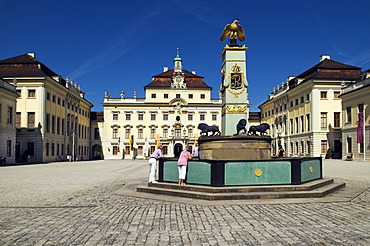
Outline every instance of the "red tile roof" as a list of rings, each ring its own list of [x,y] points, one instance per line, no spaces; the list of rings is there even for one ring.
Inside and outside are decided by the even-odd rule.
[[[154,87],[157,88],[159,87],[164,88],[169,88],[171,87],[172,79],[174,72],[174,70],[169,70],[167,71],[152,77],[152,82],[147,85],[144,87],[145,89]],[[192,73],[186,70],[182,70],[183,73],[185,78],[184,82],[186,83],[187,88],[197,88],[212,89],[212,87],[208,86],[204,81],[204,77],[199,76]]]

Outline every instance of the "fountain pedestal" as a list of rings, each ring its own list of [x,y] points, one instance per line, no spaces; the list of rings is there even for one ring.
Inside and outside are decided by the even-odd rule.
[[[237,136],[202,136],[198,139],[199,147],[199,158],[202,160],[212,160],[216,161],[223,160],[263,160],[271,158],[271,144],[272,138],[269,136],[261,136],[239,135]]]

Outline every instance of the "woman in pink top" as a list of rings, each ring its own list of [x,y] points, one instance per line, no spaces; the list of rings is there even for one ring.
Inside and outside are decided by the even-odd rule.
[[[184,181],[186,177],[186,170],[188,163],[188,159],[192,159],[193,155],[189,152],[189,146],[187,146],[186,145],[185,150],[182,151],[178,160],[179,181],[178,183],[179,185],[183,185],[185,184]]]

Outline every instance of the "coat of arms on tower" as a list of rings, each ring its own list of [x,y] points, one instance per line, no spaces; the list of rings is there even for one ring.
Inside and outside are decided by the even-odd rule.
[[[234,94],[235,97],[239,97],[237,96],[242,93],[244,90],[245,89],[243,81],[243,75],[241,72],[241,68],[239,65],[235,64],[236,65],[232,66],[230,76],[230,85],[228,89],[230,93]],[[240,90],[242,91],[237,91]]]

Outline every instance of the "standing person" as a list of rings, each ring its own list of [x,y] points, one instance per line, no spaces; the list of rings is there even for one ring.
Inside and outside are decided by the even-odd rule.
[[[283,157],[285,152],[284,149],[283,149],[281,144],[279,144],[278,147],[279,148],[278,151],[278,157]]]
[[[153,153],[149,159],[150,174],[149,177],[149,183],[157,183],[159,182],[155,180],[156,173],[156,169],[157,161],[158,160],[161,158],[163,158],[163,153],[162,151],[163,147],[161,144]]]
[[[192,159],[193,155],[189,152],[189,147],[188,145],[184,148],[186,149],[182,151],[178,160],[179,181],[178,184],[181,185],[185,185],[184,181],[186,177],[186,169],[188,164],[188,160],[191,159]]]
[[[198,144],[196,144],[193,150],[193,157],[198,157],[198,153],[199,155],[198,150]]]

